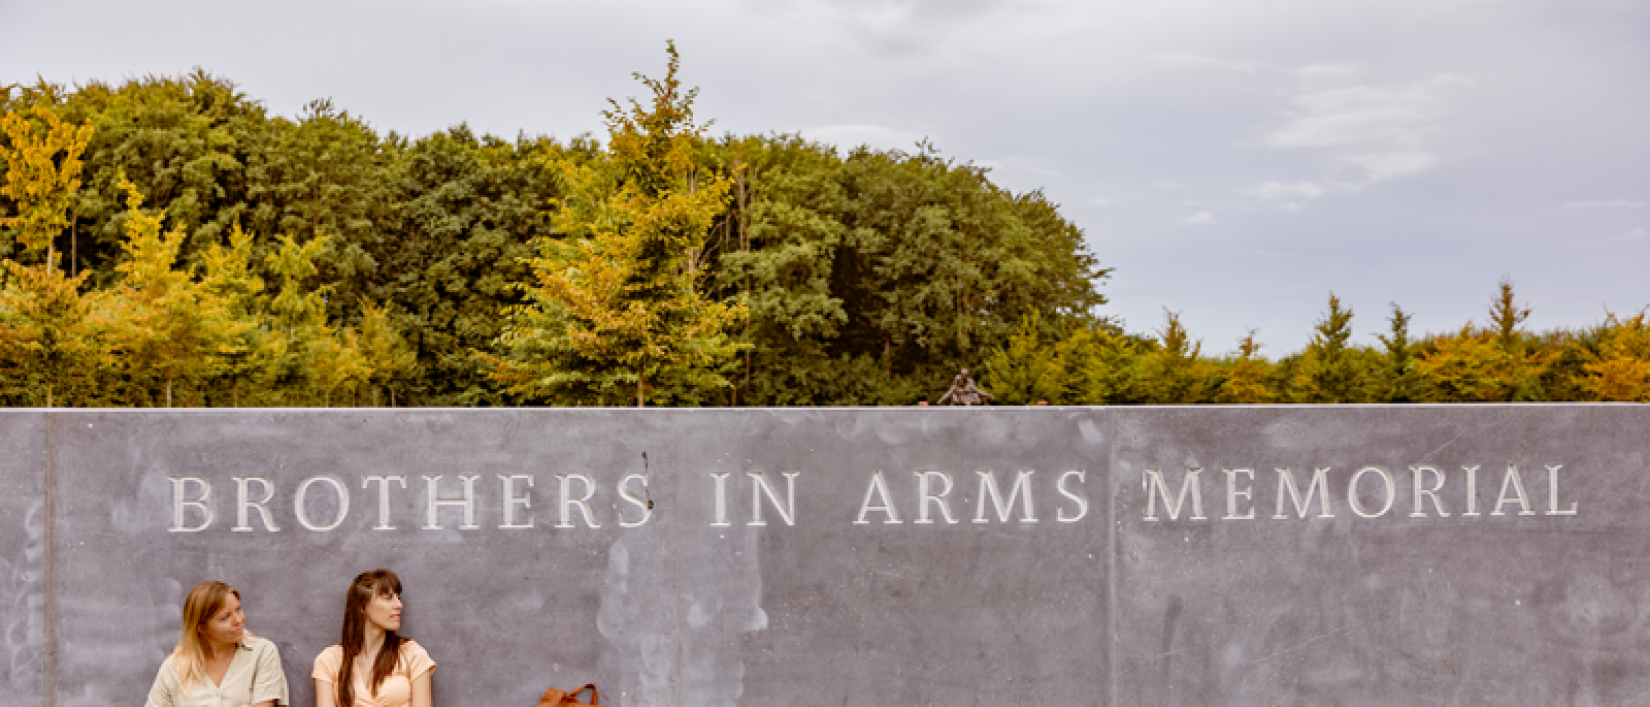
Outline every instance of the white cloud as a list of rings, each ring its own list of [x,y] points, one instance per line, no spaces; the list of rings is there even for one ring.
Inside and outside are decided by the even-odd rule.
[[[1087,201],[1088,204],[1096,206],[1108,206],[1114,203],[1111,199],[1104,197],[1095,197]]]
[[[1170,69],[1211,69],[1243,73],[1255,73],[1267,70],[1265,65],[1247,62],[1230,61],[1202,55],[1187,53],[1167,53],[1154,55],[1152,59],[1159,67]]]
[[[1640,239],[1646,237],[1646,230],[1643,228],[1636,228],[1632,230],[1615,236],[1612,240],[1617,241],[1631,241]]]
[[[994,170],[1000,170],[1014,172],[1021,172],[1038,177],[1056,177],[1060,175],[1060,171],[1053,167],[1054,162],[1047,158],[1008,157],[994,160],[978,160],[974,164]]]
[[[1645,207],[1647,203],[1643,201],[1615,199],[1617,200],[1592,200],[1567,202],[1564,207],[1572,209],[1636,209]]]
[[[1183,188],[1187,185],[1181,183],[1171,182],[1160,182],[1152,184],[1155,188],[1166,189],[1178,189]]]
[[[1370,184],[1390,178],[1415,174],[1426,170],[1437,164],[1438,160],[1435,156],[1427,152],[1418,150],[1408,150],[1344,156],[1343,161],[1362,167],[1369,172],[1365,184]]]
[[[1267,145],[1284,148],[1336,147],[1386,141],[1417,143],[1431,128],[1444,111],[1446,95],[1467,85],[1466,79],[1445,74],[1407,88],[1395,89],[1363,85],[1304,91],[1291,99],[1297,108],[1294,118],[1267,136]]]
[[[1182,225],[1205,225],[1214,223],[1215,219],[1212,213],[1207,210],[1203,210],[1186,217],[1181,220]]]
[[[1336,162],[1363,170],[1363,179],[1348,181],[1305,180],[1295,182],[1267,181],[1241,190],[1244,195],[1265,201],[1316,199],[1337,192],[1357,192],[1380,181],[1421,173],[1439,164],[1440,158],[1424,145],[1431,134],[1437,131],[1446,113],[1448,96],[1471,83],[1463,78],[1445,73],[1407,87],[1391,88],[1355,83],[1364,69],[1351,63],[1303,66],[1292,71],[1297,84],[1292,118],[1266,135],[1266,144],[1279,149],[1328,149]]]
[[[1308,181],[1293,183],[1286,183],[1274,181],[1267,181],[1243,190],[1243,194],[1266,201],[1288,198],[1304,198],[1308,199],[1320,197],[1336,189],[1332,186],[1327,186]]]
[[[920,133],[882,126],[865,124],[819,126],[804,130],[800,132],[806,139],[834,145],[845,151],[863,145],[880,150],[898,149],[907,152],[914,152],[916,143],[926,138],[933,138]]]
[[[1319,91],[1344,85],[1356,79],[1361,72],[1361,66],[1350,64],[1329,64],[1325,65],[1314,65],[1297,68],[1292,73],[1302,89],[1310,91]]]
[[[1278,210],[1290,213],[1296,213],[1304,209],[1304,205],[1300,203],[1291,201],[1280,205]]]

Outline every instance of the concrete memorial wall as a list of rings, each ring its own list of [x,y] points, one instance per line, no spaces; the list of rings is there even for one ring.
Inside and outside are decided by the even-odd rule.
[[[1605,705],[1650,700],[1650,407],[1601,405],[981,409],[2,411],[0,426],[0,706],[139,705],[177,636],[181,599],[197,581],[220,578],[242,590],[250,630],[279,645],[295,705],[312,705],[311,660],[338,638],[345,588],[357,572],[387,566],[405,581],[403,632],[435,658],[434,701],[443,707],[531,706],[546,686],[601,685],[604,705]]]

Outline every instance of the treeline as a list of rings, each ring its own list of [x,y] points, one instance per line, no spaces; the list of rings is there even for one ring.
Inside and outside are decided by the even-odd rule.
[[[594,198],[578,170],[627,171],[610,138],[485,137],[460,126],[416,139],[377,132],[359,117],[319,100],[294,119],[272,115],[223,78],[198,72],[184,77],[146,77],[115,85],[11,87],[0,104],[7,116],[3,183],[21,183],[22,150],[47,139],[53,120],[86,133],[72,189],[61,189],[60,216],[29,235],[19,222],[0,224],[7,262],[0,312],[0,396],[7,405],[285,405],[390,404],[411,405],[634,404],[637,377],[649,404],[762,405],[909,404],[1008,335],[1026,314],[1079,327],[1095,323],[1105,269],[1084,249],[1082,233],[1039,193],[1012,194],[990,183],[984,169],[943,158],[928,146],[911,152],[837,149],[789,135],[708,137],[696,128],[659,136],[688,145],[662,179],[687,186],[726,182],[701,233],[679,233],[641,258],[667,264],[704,300],[740,306],[722,326],[733,348],[694,364],[704,375],[647,380],[616,359],[608,388],[577,390],[513,378],[498,362],[536,353],[505,330],[535,302],[536,266],[559,243],[595,239],[574,220]],[[191,363],[176,348],[139,355],[134,340],[183,342],[145,319],[134,302],[151,295],[193,332]],[[0,216],[48,208],[10,192],[0,194]],[[167,282],[164,295],[132,272],[146,257]],[[59,145],[40,159],[68,172],[67,152]],[[692,93],[664,97],[685,109]],[[629,190],[629,173],[609,175]],[[127,181],[142,198],[131,207]]]
[[[4,90],[0,171],[0,403],[16,406],[487,405],[884,405],[935,399],[961,367],[975,367],[982,385],[1005,403],[1138,404],[1512,400],[1646,400],[1650,393],[1650,349],[1642,314],[1575,331],[1529,333],[1505,283],[1490,325],[1412,339],[1399,309],[1379,347],[1352,344],[1349,313],[1334,298],[1307,349],[1272,361],[1260,355],[1251,335],[1234,356],[1208,356],[1171,313],[1156,333],[1129,333],[1103,313],[1099,286],[1110,273],[1085,247],[1082,232],[1039,192],[1014,194],[993,185],[984,169],[944,158],[926,143],[911,151],[840,150],[792,135],[710,136],[691,114],[693,92],[679,89],[674,49],[664,79],[646,79],[648,101],[610,106],[606,139],[478,136],[463,125],[419,138],[385,133],[325,100],[311,103],[296,119],[272,115],[227,80],[204,73],[67,87],[43,83]]]
[[[1252,329],[1231,355],[1206,357],[1173,312],[1165,312],[1164,325],[1150,336],[1127,334],[1103,328],[1068,330],[1028,314],[1016,332],[984,361],[985,380],[999,401],[1012,404],[1194,404],[1617,401],[1650,402],[1650,331],[1642,311],[1628,318],[1609,315],[1603,323],[1585,328],[1533,333],[1522,329],[1531,309],[1517,304],[1512,282],[1503,279],[1485,312],[1484,324],[1467,323],[1454,333],[1414,336],[1409,329],[1411,314],[1392,304],[1377,346],[1352,343],[1352,312],[1332,293],[1305,349],[1273,361],[1261,356]]]

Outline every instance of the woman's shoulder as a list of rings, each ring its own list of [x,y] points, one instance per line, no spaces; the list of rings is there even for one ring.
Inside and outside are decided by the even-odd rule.
[[[166,680],[173,683],[177,683],[182,672],[185,659],[175,650],[168,653],[160,665],[156,679]]]
[[[266,638],[249,635],[242,640],[241,645],[255,654],[260,654],[265,652],[278,653],[278,646],[272,641]]]
[[[398,669],[405,671],[409,678],[415,679],[427,673],[434,668],[436,664],[425,649],[415,641],[403,639],[398,649]]]
[[[403,658],[421,657],[425,659],[429,659],[429,655],[426,649],[414,640],[410,639],[402,639],[399,644],[398,652]]]
[[[343,649],[341,644],[333,644],[320,652],[316,657],[314,661],[316,665],[331,665],[335,666],[342,663]]]

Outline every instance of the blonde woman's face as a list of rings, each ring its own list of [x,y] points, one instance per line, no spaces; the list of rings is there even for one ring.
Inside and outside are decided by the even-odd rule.
[[[398,631],[400,627],[403,603],[397,594],[380,594],[375,595],[365,607],[366,620],[384,631]]]
[[[216,645],[237,644],[244,634],[244,613],[239,599],[233,594],[229,594],[220,608],[206,619],[197,629],[202,639]]]

